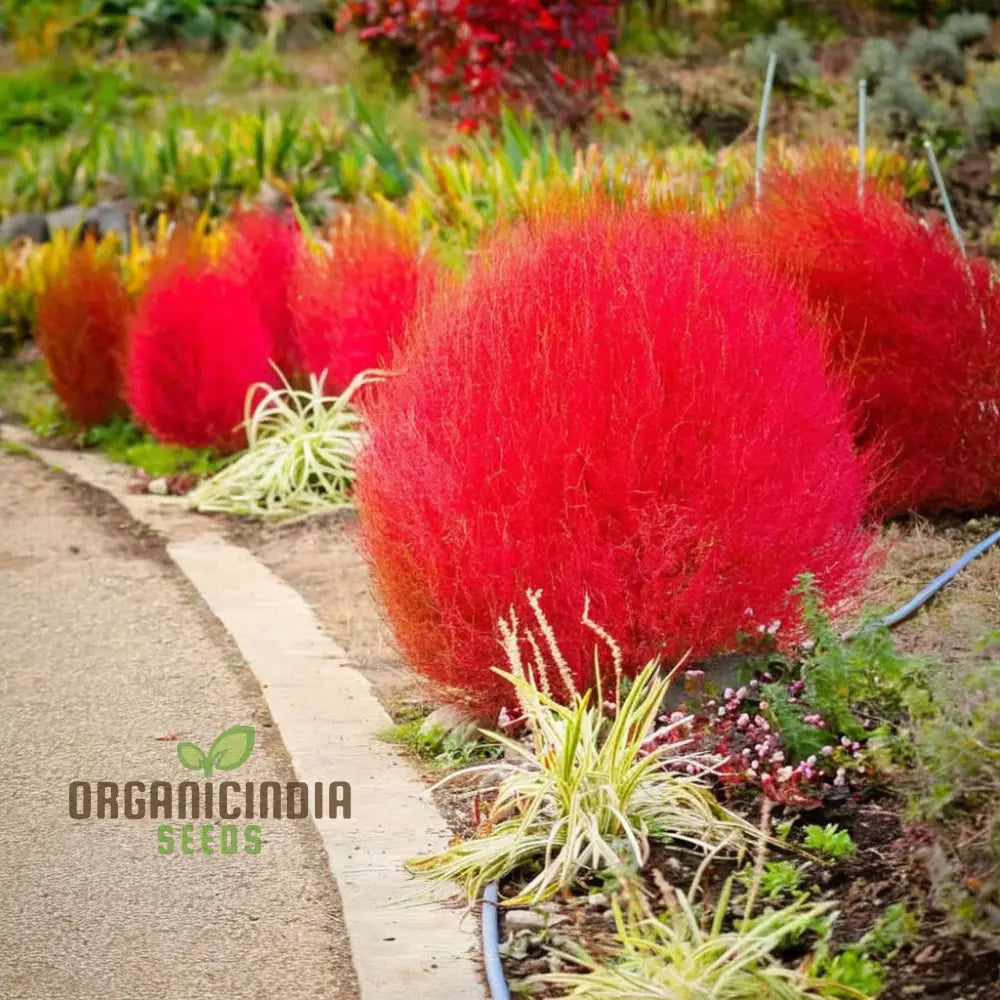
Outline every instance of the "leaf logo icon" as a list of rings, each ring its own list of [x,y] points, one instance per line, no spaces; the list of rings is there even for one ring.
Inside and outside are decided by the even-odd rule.
[[[255,743],[255,729],[250,726],[235,726],[223,732],[216,738],[207,754],[196,745],[189,742],[178,743],[177,754],[182,766],[188,769],[202,771],[205,777],[211,777],[214,769],[226,771],[234,770],[246,762],[252,753]]]

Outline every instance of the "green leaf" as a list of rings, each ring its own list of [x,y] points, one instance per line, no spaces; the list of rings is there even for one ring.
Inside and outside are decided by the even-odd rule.
[[[253,751],[255,740],[255,732],[252,726],[235,726],[220,734],[213,743],[209,756],[213,766],[221,770],[230,771],[235,769],[245,763]]]
[[[202,770],[206,762],[206,757],[202,750],[194,744],[189,742],[182,742],[177,745],[177,756],[182,766],[188,769],[195,770]]]

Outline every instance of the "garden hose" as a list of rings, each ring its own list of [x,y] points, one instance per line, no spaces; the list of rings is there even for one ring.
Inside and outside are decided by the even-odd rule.
[[[509,988],[504,977],[499,951],[498,884],[492,881],[486,888],[483,895],[482,932],[484,963],[491,1000],[510,1000]],[[1000,541],[1000,528],[992,534],[969,550],[949,568],[937,577],[906,604],[879,622],[883,627],[890,628],[908,618],[926,603],[970,563]]]
[[[889,629],[909,617],[939,591],[972,561],[1000,541],[1000,528],[988,537],[968,551],[954,564],[936,578],[905,605],[882,620],[880,624]]]
[[[483,895],[482,922],[482,935],[484,960],[487,982],[492,1000],[510,1000],[509,989],[505,979],[499,953],[498,886],[498,882],[491,882],[486,888]]]

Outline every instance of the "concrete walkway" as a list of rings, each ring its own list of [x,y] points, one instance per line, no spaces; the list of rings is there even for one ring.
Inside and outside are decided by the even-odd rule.
[[[261,820],[261,853],[219,854],[158,854],[157,819],[72,819],[69,814],[70,782],[182,781],[200,778],[177,762],[177,742],[190,741],[206,749],[220,732],[237,724],[256,727],[253,756],[237,771],[213,779],[294,781],[286,751],[272,728],[267,706],[229,636],[167,559],[161,543],[142,533],[112,503],[26,459],[0,453],[0,995],[7,1000],[246,1000],[250,998],[354,1000],[359,996],[338,897],[315,826],[309,821]]]

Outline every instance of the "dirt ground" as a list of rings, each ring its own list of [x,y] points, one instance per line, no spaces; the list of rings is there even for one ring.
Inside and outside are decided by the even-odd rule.
[[[902,803],[879,791],[863,800],[805,817],[804,822],[838,822],[851,833],[860,850],[857,856],[821,873],[824,898],[835,900],[841,912],[837,935],[845,942],[859,939],[892,903],[903,902],[920,917],[919,937],[890,964],[890,983],[882,1000],[996,1000],[1000,995],[1000,955],[990,946],[952,931],[946,914],[927,904],[936,852],[927,831],[906,822]],[[333,637],[344,646],[369,677],[392,712],[408,705],[433,702],[432,693],[403,668],[393,648],[392,635],[372,592],[368,571],[357,547],[356,515],[344,512],[282,525],[234,524],[229,533],[304,595]],[[895,630],[897,642],[905,651],[931,658],[945,670],[958,671],[977,654],[976,644],[1000,627],[1000,545],[968,566],[938,597]],[[889,525],[883,535],[886,559],[865,596],[863,606],[895,610],[1000,525],[997,519],[927,521],[909,518]],[[457,832],[470,833],[470,801],[482,779],[478,775],[435,798]],[[549,968],[541,943],[524,934],[505,967],[511,980]],[[562,910],[561,914],[585,940],[608,930],[606,915]],[[429,781],[441,777],[440,772],[428,771]]]
[[[332,636],[344,646],[377,687],[383,699],[432,702],[431,692],[403,667],[395,649],[390,628],[373,593],[367,567],[357,547],[357,514],[348,510],[286,523],[235,522],[228,531],[232,540],[245,546],[304,596]],[[990,631],[1000,629],[1000,549],[999,545],[969,565],[938,597],[895,630],[897,641],[905,651],[926,655],[957,666]],[[921,519],[902,520],[887,526],[883,538],[887,559],[863,598],[864,606],[895,610],[1000,525],[1000,518],[967,520],[952,519],[932,522]]]

